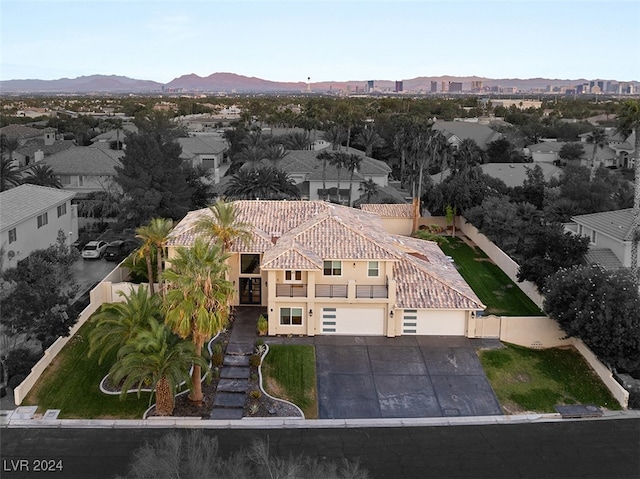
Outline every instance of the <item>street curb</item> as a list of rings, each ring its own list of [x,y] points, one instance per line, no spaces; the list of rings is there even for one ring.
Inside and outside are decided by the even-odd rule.
[[[349,428],[393,428],[416,427],[502,425],[517,424],[578,421],[598,421],[616,419],[640,419],[640,409],[631,411],[607,411],[601,418],[582,418],[563,419],[560,414],[529,414],[506,416],[485,416],[414,418],[360,419],[315,419],[309,420],[297,418],[244,418],[240,420],[206,420],[194,418],[161,418],[130,420],[87,420],[71,419],[11,418],[13,411],[3,411],[0,420],[0,427],[7,428],[87,428],[91,429],[172,428],[233,429],[326,429]]]

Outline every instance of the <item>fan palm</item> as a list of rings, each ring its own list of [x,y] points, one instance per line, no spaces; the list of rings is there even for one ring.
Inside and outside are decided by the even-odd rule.
[[[251,242],[252,237],[249,224],[238,220],[236,210],[233,203],[219,200],[216,203],[208,207],[210,213],[202,218],[198,221],[196,227],[199,231],[211,236],[217,242],[222,246],[223,252],[228,252],[236,240],[240,240],[247,244]]]
[[[349,206],[352,206],[352,198],[353,180],[355,172],[359,169],[363,161],[363,157],[357,154],[350,154],[346,159],[345,167],[349,170],[350,174],[349,189]]]
[[[129,294],[119,291],[120,296],[124,297],[125,301],[116,303],[108,303],[102,306],[92,317],[92,321],[96,321],[96,325],[89,335],[89,357],[99,351],[98,363],[101,363],[109,352],[120,348],[133,336],[136,329],[147,322],[149,318],[162,319],[162,306],[160,297],[156,295],[149,295],[146,287],[140,285],[136,290],[132,290]]]
[[[175,394],[177,389],[182,382],[186,382],[188,386],[192,387],[189,370],[192,365],[200,370],[208,367],[205,361],[197,354],[193,344],[187,341],[181,340],[169,330],[165,324],[154,318],[149,318],[146,324],[140,327],[132,337],[119,349],[116,361],[109,371],[110,378],[116,384],[122,383],[121,398],[125,396],[131,388],[136,387],[139,398],[143,387],[150,387],[156,394],[156,412],[162,416],[171,415],[175,405]]]
[[[63,188],[59,178],[56,177],[54,171],[50,166],[43,164],[37,164],[32,166],[24,179],[24,183],[60,189]]]
[[[205,342],[221,331],[228,324],[229,312],[228,303],[234,291],[233,284],[224,278],[228,269],[226,262],[229,256],[225,253],[220,243],[213,244],[199,237],[191,248],[178,248],[176,256],[171,259],[172,267],[164,271],[163,277],[169,283],[165,298],[165,324],[182,339],[190,338],[195,348],[196,355],[200,358]],[[203,397],[201,383],[201,367],[197,361],[193,366],[191,392],[189,398],[192,402],[200,403]]]

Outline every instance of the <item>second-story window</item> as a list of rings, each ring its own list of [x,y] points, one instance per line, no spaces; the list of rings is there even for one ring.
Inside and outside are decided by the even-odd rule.
[[[342,272],[342,261],[324,261],[324,276],[341,276]]]
[[[57,208],[57,216],[60,217],[66,214],[67,213],[66,204],[67,203],[60,205]]]
[[[45,225],[48,224],[48,213],[45,212],[44,214],[38,216],[37,219],[37,227],[40,228]]]
[[[379,275],[379,262],[377,261],[369,261],[368,264],[368,276],[371,277],[378,277]]]
[[[17,241],[17,233],[16,228],[15,228],[8,230],[8,236],[9,244],[13,243],[13,242]]]
[[[285,281],[288,282],[301,282],[302,280],[302,271],[285,270]]]
[[[591,231],[591,236],[590,240],[592,244],[596,244],[597,236],[597,232],[594,230]]]

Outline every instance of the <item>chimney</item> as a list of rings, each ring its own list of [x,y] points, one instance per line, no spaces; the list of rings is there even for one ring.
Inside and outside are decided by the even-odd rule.
[[[47,146],[53,145],[55,141],[55,131],[53,130],[48,130],[44,132],[44,144]]]
[[[276,244],[281,235],[281,233],[279,232],[272,232],[271,235],[271,240],[272,244]]]

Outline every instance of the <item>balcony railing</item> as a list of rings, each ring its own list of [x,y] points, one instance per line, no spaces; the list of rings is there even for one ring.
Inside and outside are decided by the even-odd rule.
[[[356,285],[356,298],[388,298],[388,289],[387,285]]]
[[[348,294],[347,285],[336,285],[316,284],[316,297],[342,298],[347,298]]]
[[[276,284],[276,297],[307,297],[307,284]]]

